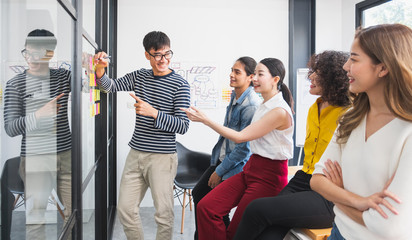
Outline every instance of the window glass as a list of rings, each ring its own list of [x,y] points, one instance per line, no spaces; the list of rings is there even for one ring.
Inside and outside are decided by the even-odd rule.
[[[1,0],[1,64],[0,68],[1,80],[0,110],[1,126],[0,134],[1,144],[2,200],[8,211],[1,214],[8,217],[8,222],[2,222],[2,227],[12,239],[56,239],[71,214],[71,128],[70,124],[71,114],[71,73],[73,46],[73,20],[56,0],[23,1]],[[17,204],[13,205],[16,198]]]
[[[90,181],[85,190],[83,193],[83,198],[82,202],[83,208],[83,239],[85,239],[90,240],[95,239],[95,177],[93,176]]]
[[[388,23],[400,23],[412,27],[412,1],[408,0],[393,0],[363,11],[363,26],[366,27],[379,24]]]
[[[90,36],[94,39],[95,37],[95,19],[96,5],[96,1],[94,0],[83,0],[83,27]]]
[[[82,126],[83,130],[82,139],[82,171],[83,181],[87,177],[90,171],[93,171],[95,160],[95,116],[100,114],[101,109],[100,102],[100,91],[96,83],[93,58],[95,50],[86,39],[83,38],[82,67],[82,104],[81,108],[82,114]]]

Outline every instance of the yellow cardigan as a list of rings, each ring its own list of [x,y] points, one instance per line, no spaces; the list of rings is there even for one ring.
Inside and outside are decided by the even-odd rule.
[[[312,174],[314,170],[314,165],[318,162],[326,148],[334,133],[337,126],[337,122],[338,118],[342,112],[344,108],[330,105],[322,110],[321,114],[319,115],[319,111],[318,104],[323,101],[319,97],[314,104],[310,108],[308,112],[306,128],[306,136],[305,140],[304,149],[305,156],[302,170],[308,174]]]

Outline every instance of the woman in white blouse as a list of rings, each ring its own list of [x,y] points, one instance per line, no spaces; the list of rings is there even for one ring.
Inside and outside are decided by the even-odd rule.
[[[254,90],[262,95],[263,101],[254,114],[251,124],[239,132],[226,127],[211,120],[196,108],[184,109],[190,120],[203,123],[211,128],[224,137],[236,143],[250,141],[250,145],[252,154],[241,172],[231,177],[218,185],[199,202],[197,208],[198,240],[225,240],[233,238],[245,208],[252,200],[263,197],[276,196],[287,183],[287,162],[293,155],[293,101],[292,96],[288,88],[283,82],[285,75],[285,68],[282,62],[275,58],[265,58],[257,64],[253,81]],[[223,221],[222,217],[229,213],[233,206],[237,208],[227,229]]]
[[[334,137],[315,168],[311,182],[312,189],[318,192],[327,199],[335,203],[335,223],[329,240],[344,239],[410,239],[410,229],[412,225],[412,189],[410,185],[412,178],[410,172],[412,168],[412,29],[400,24],[384,24],[357,30],[351,49],[351,55],[344,68],[347,72],[350,85],[349,90],[356,94],[353,107],[344,114],[339,120],[339,125]]]

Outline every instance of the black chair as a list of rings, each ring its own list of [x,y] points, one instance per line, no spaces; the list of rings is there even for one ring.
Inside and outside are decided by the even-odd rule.
[[[21,161],[20,157],[16,157],[9,159],[5,162],[2,174],[2,182],[5,188],[10,192],[16,196],[14,202],[12,206],[12,210],[16,209],[23,205],[25,201],[24,192],[24,183],[21,178],[19,173],[20,161]],[[63,219],[65,218],[64,214],[60,206],[54,196],[50,194],[49,198],[49,202],[55,205],[60,214]]]
[[[24,184],[19,174],[20,158],[21,157],[13,157],[15,158],[8,159],[5,163],[2,174],[2,178],[5,184],[9,191],[17,196],[15,199],[12,209],[16,209],[24,204]]]
[[[177,149],[178,161],[177,174],[174,181],[175,186],[174,189],[175,192],[174,197],[177,197],[182,207],[181,233],[183,233],[184,225],[185,209],[188,203],[192,212],[192,204],[191,206],[192,198],[191,191],[195,186],[198,182],[200,178],[210,165],[211,155],[205,153],[193,151],[186,148],[181,143],[177,142]],[[186,194],[189,198],[189,201],[186,205]],[[179,199],[183,194],[183,200]]]
[[[8,240],[10,239],[12,216],[12,210],[21,206],[24,202],[24,185],[22,181],[18,172],[19,167],[20,163],[20,157],[16,157],[6,161],[3,167],[3,170],[1,176],[1,218],[2,222],[1,227],[1,239]],[[18,196],[15,198],[14,193]],[[20,201],[17,200],[21,197]]]

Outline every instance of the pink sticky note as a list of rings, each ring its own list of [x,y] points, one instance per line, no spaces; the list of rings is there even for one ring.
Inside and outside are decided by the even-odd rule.
[[[89,66],[90,70],[93,70],[93,62],[94,64],[93,58],[91,55],[89,58]]]

